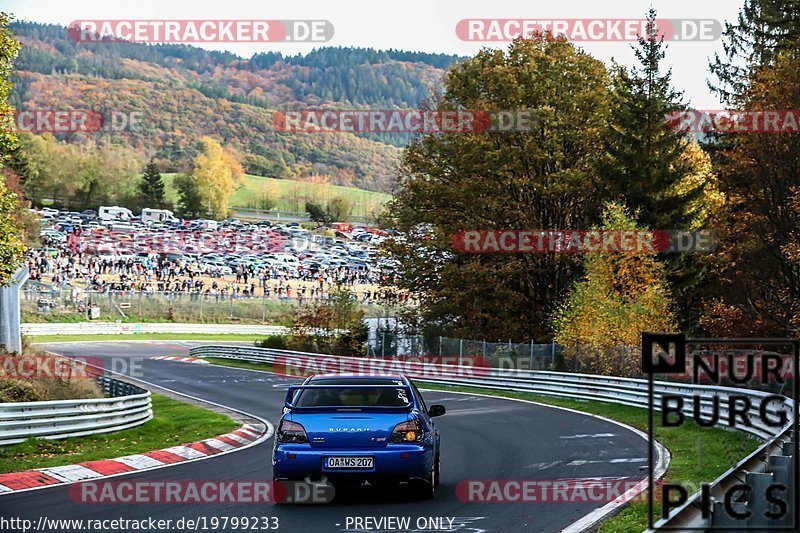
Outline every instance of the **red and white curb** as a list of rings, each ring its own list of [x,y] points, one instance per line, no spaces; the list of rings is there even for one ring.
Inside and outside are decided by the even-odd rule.
[[[149,452],[121,457],[114,459],[91,461],[72,465],[43,468],[13,473],[0,474],[0,495],[54,485],[73,483],[86,480],[104,478],[139,471],[160,468],[184,462],[199,460],[226,453],[255,444],[267,433],[266,427],[260,428],[250,424],[246,424],[234,432],[192,443]]]
[[[156,356],[149,358],[155,360],[164,360],[180,362],[199,364],[210,364],[209,362],[203,359],[194,357],[174,356]]]

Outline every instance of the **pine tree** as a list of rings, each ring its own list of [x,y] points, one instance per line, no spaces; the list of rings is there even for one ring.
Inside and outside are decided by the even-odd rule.
[[[619,65],[614,66],[612,74],[612,100],[610,126],[605,141],[606,153],[600,165],[600,173],[611,201],[624,204],[643,227],[656,230],[697,230],[706,222],[708,208],[703,166],[702,150],[686,138],[686,134],[671,127],[667,117],[677,116],[686,110],[682,93],[673,89],[671,82],[671,70],[663,71],[660,65],[667,51],[655,22],[656,13],[652,8],[647,15],[647,32],[633,49],[639,65],[630,71]],[[673,288],[682,328],[691,325],[696,317],[696,301],[695,290],[703,280],[706,268],[693,254],[673,254],[665,258],[667,278]]]
[[[159,208],[163,206],[165,202],[164,197],[164,183],[161,175],[155,163],[152,159],[146,166],[144,172],[143,176],[139,184],[140,199],[143,207],[155,208]]]
[[[600,173],[610,198],[615,201],[624,201],[643,226],[655,229],[681,229],[690,226],[696,199],[702,194],[702,183],[692,188],[678,187],[693,171],[687,158],[683,157],[687,144],[684,133],[668,128],[667,117],[686,110],[681,93],[671,87],[671,70],[662,73],[661,65],[666,49],[655,23],[656,12],[651,9],[648,14],[647,35],[639,37],[638,47],[634,47],[635,55],[641,66],[630,71],[615,63],[612,72],[611,126],[605,140],[606,156],[600,166]]]
[[[709,81],[709,88],[717,94],[724,103],[735,106],[750,84],[753,72],[760,67],[771,65],[779,53],[794,46],[800,38],[800,3],[796,0],[746,0],[735,23],[727,23],[723,35],[723,55],[715,53],[714,58],[710,63],[710,69],[717,79],[716,83]]]
[[[203,198],[197,180],[190,174],[178,174],[174,180],[174,186],[178,195],[177,211],[179,216],[189,218],[194,218],[204,214]]]

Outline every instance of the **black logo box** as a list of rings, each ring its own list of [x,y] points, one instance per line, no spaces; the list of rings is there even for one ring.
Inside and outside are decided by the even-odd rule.
[[[800,439],[798,417],[800,410],[800,380],[798,376],[800,349],[800,339],[754,338],[731,339],[727,338],[704,338],[688,339],[682,334],[658,333],[642,333],[642,370],[648,377],[648,526],[650,530],[654,529],[655,504],[654,499],[655,482],[654,477],[655,450],[654,427],[655,409],[654,378],[656,374],[673,374],[686,375],[686,344],[695,345],[709,344],[735,347],[744,345],[791,346],[792,358],[792,386],[794,405],[792,423],[793,471],[792,475],[793,483],[800,479]],[[764,526],[734,526],[726,525],[718,528],[713,526],[701,527],[660,527],[659,531],[739,531],[764,530]],[[768,525],[769,531],[797,531],[800,514],[800,490],[792,489],[792,523],[788,525]],[[671,360],[660,356],[656,362],[653,358],[653,346],[658,346],[666,354],[673,354]]]

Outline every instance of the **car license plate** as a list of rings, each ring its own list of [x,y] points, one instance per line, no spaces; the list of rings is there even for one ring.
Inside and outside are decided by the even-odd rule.
[[[369,469],[373,468],[374,457],[327,457],[327,468],[334,469],[332,468],[351,469]]]

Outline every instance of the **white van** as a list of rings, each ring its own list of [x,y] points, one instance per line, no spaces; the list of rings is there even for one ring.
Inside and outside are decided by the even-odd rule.
[[[177,220],[172,211],[165,209],[158,209],[144,208],[141,213],[141,220],[143,223],[152,222],[176,222]]]
[[[203,219],[199,219],[195,222],[197,222],[200,228],[205,230],[216,231],[219,227],[219,222],[214,220]]]
[[[114,206],[101,206],[98,210],[98,218],[103,221],[129,221],[133,216],[132,211],[124,207]]]

